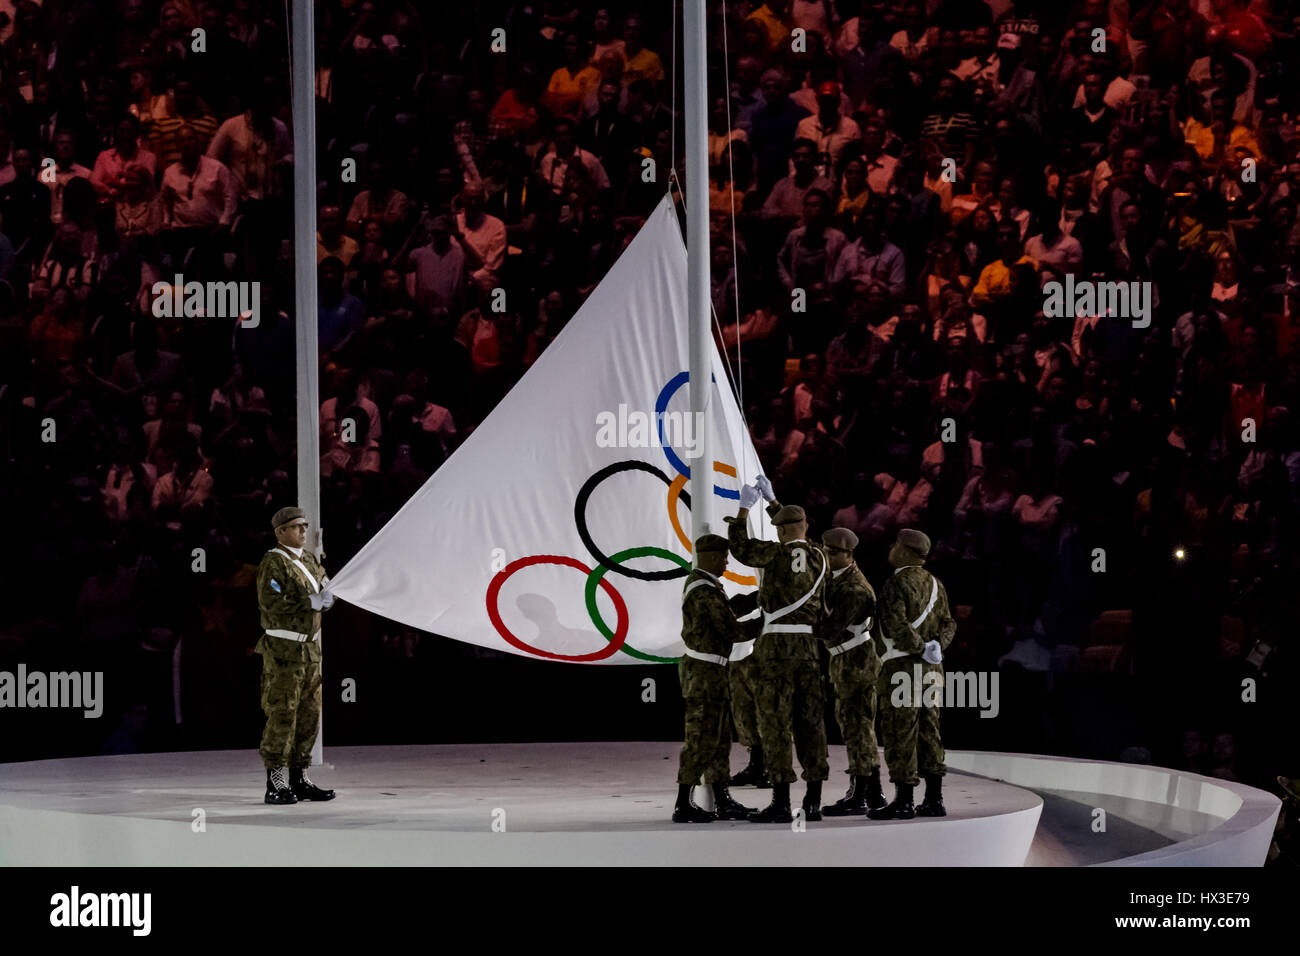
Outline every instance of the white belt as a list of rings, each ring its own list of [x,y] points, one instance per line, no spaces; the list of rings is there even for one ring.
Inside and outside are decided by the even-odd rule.
[[[313,593],[318,593],[321,589],[321,582],[318,582],[302,562],[291,553],[277,547],[275,550],[297,567],[305,579],[311,586]]]
[[[928,602],[925,608],[918,617],[914,621],[910,622],[913,629],[919,629],[920,625],[924,622],[934,608],[938,595],[938,579],[931,575],[932,583],[932,591]]]
[[[870,639],[870,635],[864,631],[848,641],[836,646],[828,648],[829,653],[832,657],[837,656],[865,643]]]
[[[710,662],[723,666],[728,665],[728,658],[721,655],[708,654],[700,652],[687,648],[685,651],[685,655],[694,659]]]
[[[320,632],[319,630],[312,635],[305,634],[282,629],[268,629],[264,632],[270,636],[301,642],[318,642],[320,637]]]
[[[936,604],[939,592],[937,579],[934,575],[930,575],[932,582],[931,594],[926,606],[918,617],[909,623],[913,630],[917,630],[926,620]],[[882,663],[899,657],[908,656],[905,652],[895,647],[894,643],[887,637],[882,634],[882,639],[887,649],[886,654],[881,657]]]
[[[847,625],[844,629],[854,636],[849,640],[828,649],[831,656],[836,656],[862,644],[871,638],[869,632],[872,622],[872,616],[868,615],[865,619],[857,624]]]
[[[897,648],[890,639],[882,635],[882,640],[887,649],[886,652],[880,659],[882,663],[901,657],[908,656],[905,652]]]
[[[736,662],[744,660],[754,652],[755,640],[736,642],[733,646],[729,660],[732,662]]]
[[[682,602],[684,606],[687,597],[696,589],[703,586],[713,587],[721,590],[715,582],[702,578],[697,578],[685,587],[682,597]]]
[[[763,612],[764,625],[761,633],[802,633],[811,634],[813,630],[811,625],[779,625],[768,623],[786,616],[799,609],[815,594],[823,579],[827,568],[827,560],[820,550],[815,551],[822,559],[822,568],[812,588],[800,598],[791,604],[772,612]]]

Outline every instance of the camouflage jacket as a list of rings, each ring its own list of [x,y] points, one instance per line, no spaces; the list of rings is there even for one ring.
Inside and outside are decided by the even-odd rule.
[[[878,606],[878,624],[875,635],[876,649],[882,659],[903,654],[920,655],[925,643],[935,639],[945,651],[956,633],[956,624],[950,612],[946,590],[934,575],[921,566],[909,566],[895,570],[882,589]]]
[[[826,591],[827,616],[820,622],[816,634],[831,648],[853,639],[855,635],[849,628],[870,621],[867,634],[875,630],[876,596],[873,589],[855,563],[838,572],[832,572]],[[859,671],[864,679],[874,677],[880,666],[873,640],[868,641],[831,659],[833,669],[854,672],[843,675],[849,678]]]
[[[733,643],[747,639],[720,582],[716,577],[697,568],[691,570],[684,583],[682,638],[684,644],[693,651],[725,657],[730,655]]]
[[[787,543],[750,538],[744,522],[732,521],[729,528],[729,548],[736,559],[747,566],[760,570],[759,603],[766,613],[778,611],[811,593],[807,600],[796,610],[771,623],[815,627],[824,614],[824,590],[829,573],[827,558],[820,545],[804,539]],[[792,659],[817,660],[816,638],[811,634],[766,632],[754,647],[757,662]],[[775,502],[768,507],[769,516],[775,515],[780,506]]]
[[[321,613],[310,608],[310,597],[314,590],[291,559],[291,554],[278,546],[265,554],[258,568],[257,588],[261,627],[265,630],[275,629],[315,635],[321,626]],[[305,661],[319,661],[321,657],[320,643],[312,641],[302,642],[263,634],[256,646],[257,650],[282,660]],[[304,548],[300,560],[319,584],[325,577],[325,571],[313,553]]]
[[[714,576],[697,568],[691,570],[684,583],[682,640],[691,651],[728,658],[734,643],[745,639],[745,635],[719,580]],[[728,666],[683,655],[678,662],[683,698],[726,698],[729,692]]]

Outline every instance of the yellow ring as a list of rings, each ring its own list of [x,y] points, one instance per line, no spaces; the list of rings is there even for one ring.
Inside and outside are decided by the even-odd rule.
[[[679,540],[689,555],[693,552],[692,544],[680,524],[676,511],[676,503],[688,479],[686,475],[680,474],[668,485],[667,506],[670,522]],[[724,571],[723,577],[742,586],[758,586],[757,576],[747,575],[738,575],[730,571]],[[713,471],[734,478],[736,474],[735,467],[715,461]]]

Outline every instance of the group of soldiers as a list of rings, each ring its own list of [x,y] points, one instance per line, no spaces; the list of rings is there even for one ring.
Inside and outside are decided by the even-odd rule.
[[[769,480],[762,476],[741,490],[739,511],[729,522],[729,537],[707,533],[695,542],[696,565],[686,579],[682,599],[684,655],[678,663],[686,716],[673,821],[686,823],[737,820],[764,823],[791,823],[790,785],[795,779],[791,752],[798,756],[806,786],[802,807],[805,820],[864,814],[878,820],[947,815],[941,797],[945,772],[939,710],[923,687],[942,687],[942,657],[956,631],[944,586],[924,566],[930,551],[929,537],[917,530],[901,529],[887,556],[893,572],[878,596],[853,560],[858,537],[846,527],[826,530],[819,545],[807,539],[808,525],[803,508],[778,503]],[[821,790],[828,773],[820,649],[828,650],[836,716],[846,745],[851,781],[845,797],[822,807]],[[730,554],[759,573],[758,591],[727,598],[721,582]],[[750,810],[731,797],[728,784],[772,787],[772,802],[762,810]],[[762,497],[779,540],[757,540],[748,534],[748,512]],[[881,787],[875,720],[879,702],[885,759],[896,796],[887,805]],[[733,720],[742,744],[749,748],[749,765],[733,778],[729,766]],[[693,801],[693,787],[701,782],[711,788],[715,810],[704,810]],[[913,791],[923,775],[927,785],[923,802],[914,806]],[[923,686],[894,693],[897,684],[912,685],[919,674]]]
[[[795,780],[793,757],[797,755],[807,785],[802,805],[805,819],[865,814],[876,820],[945,815],[941,790],[945,768],[938,709],[920,687],[895,695],[895,674],[928,687],[942,685],[942,656],[956,632],[945,589],[924,566],[931,547],[925,534],[908,528],[900,531],[887,557],[894,570],[878,596],[855,563],[856,535],[843,527],[825,531],[820,545],[807,540],[808,523],[802,507],[781,505],[763,476],[744,488],[727,537],[707,534],[695,541],[696,564],[686,579],[682,599],[684,655],[678,665],[686,711],[674,823],[745,819],[759,823],[791,822],[790,784]],[[307,777],[321,709],[320,620],[333,603],[328,576],[306,545],[308,521],[302,509],[287,506],[272,516],[277,545],[264,556],[256,578],[263,633],[256,647],[263,659],[262,704],[267,720],[259,751],[267,772],[265,803],[276,805],[333,799],[335,792],[318,787]],[[836,715],[848,752],[851,783],[843,799],[823,808],[820,790],[829,773],[819,644],[827,648]],[[758,591],[728,598],[721,583],[730,554],[759,573]],[[748,536],[748,512],[762,497],[779,539],[774,542]],[[772,802],[762,810],[750,810],[730,796],[729,784],[772,788]],[[875,723],[878,701],[886,761],[896,793],[887,805],[881,787]],[[751,759],[743,771],[732,778],[729,764],[733,721]],[[692,788],[701,781],[711,787],[716,809],[704,810],[693,802]],[[914,807],[913,790],[924,775],[925,799]]]

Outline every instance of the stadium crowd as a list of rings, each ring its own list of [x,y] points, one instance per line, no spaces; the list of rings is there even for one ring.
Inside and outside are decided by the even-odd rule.
[[[1000,668],[1017,748],[1161,762],[1261,784],[1296,768],[1296,745],[1270,741],[1267,730],[1292,717],[1280,689],[1294,685],[1300,418],[1300,151],[1295,5],[1285,0],[867,0],[709,4],[711,257],[718,338],[741,382],[750,431],[783,500],[803,502],[817,532],[836,523],[856,530],[862,568],[879,583],[886,543],[900,526],[924,527],[961,618],[952,667]],[[294,377],[290,109],[284,7],[261,0],[21,0],[0,5],[0,414],[11,541],[4,557],[3,645],[29,654],[65,635],[139,684],[119,702],[121,748],[173,744],[182,703],[168,676],[181,658],[212,682],[244,673],[256,626],[251,577],[271,510],[294,499]],[[329,565],[338,568],[484,418],[563,327],[684,168],[671,5],[568,2],[445,4],[329,0],[317,3],[318,247],[322,465]],[[152,286],[174,277],[259,283],[259,318],[155,318]],[[1150,324],[1126,314],[1046,314],[1044,284],[1074,279],[1152,283]],[[186,696],[185,724],[218,722],[224,703],[195,691]],[[400,657],[427,643],[408,631],[383,638]],[[496,286],[510,290],[506,313],[486,307]],[[1259,682],[1259,703],[1242,703],[1244,677]],[[505,29],[506,53],[491,50],[493,28]]]

